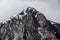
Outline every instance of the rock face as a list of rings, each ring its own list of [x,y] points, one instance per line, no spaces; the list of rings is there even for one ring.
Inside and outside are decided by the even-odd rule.
[[[49,20],[41,13],[35,9],[31,7],[29,7],[25,10],[24,10],[16,16],[11,18],[11,20],[9,20],[4,23],[0,23],[0,40],[60,40],[60,24],[58,23],[53,22]]]

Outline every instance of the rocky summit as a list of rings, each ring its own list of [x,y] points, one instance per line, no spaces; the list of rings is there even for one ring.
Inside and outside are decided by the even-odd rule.
[[[45,17],[43,13],[40,12],[34,8],[30,7],[29,7],[25,10],[23,10],[14,17],[10,18],[10,20],[9,20],[4,23],[1,22],[0,25],[0,40],[60,40],[60,24],[53,21],[49,20]]]

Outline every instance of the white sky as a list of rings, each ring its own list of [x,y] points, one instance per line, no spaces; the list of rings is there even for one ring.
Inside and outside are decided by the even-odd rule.
[[[10,18],[10,17],[15,15],[21,12],[22,10],[27,8],[28,6],[33,7],[44,14],[45,15],[47,19],[60,23],[60,0],[0,0],[0,22],[4,22]]]

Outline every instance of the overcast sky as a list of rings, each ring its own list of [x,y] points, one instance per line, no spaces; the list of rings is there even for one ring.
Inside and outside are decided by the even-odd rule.
[[[14,16],[21,12],[22,10],[27,8],[28,6],[33,7],[44,14],[45,15],[47,19],[60,23],[60,0],[0,0],[0,22],[4,22],[10,18],[12,16]]]

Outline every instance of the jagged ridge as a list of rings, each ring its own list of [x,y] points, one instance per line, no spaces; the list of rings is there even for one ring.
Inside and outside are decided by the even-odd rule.
[[[53,22],[53,25],[51,22],[53,21],[51,21],[47,19],[46,18],[44,15],[35,9],[31,7],[29,7],[25,10],[24,10],[15,17],[12,17],[11,20],[6,21],[6,23],[0,23],[0,40],[60,40],[60,24],[58,23]]]

